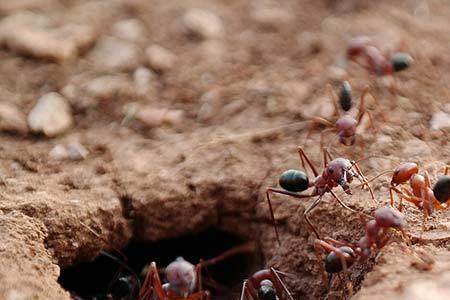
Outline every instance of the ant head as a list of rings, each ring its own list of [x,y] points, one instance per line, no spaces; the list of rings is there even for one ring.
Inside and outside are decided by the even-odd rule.
[[[389,207],[385,206],[384,207],[378,208],[375,212],[375,216],[376,224],[381,227],[386,228],[391,228],[402,229],[404,225],[404,221],[402,215],[396,211]]]
[[[278,300],[276,290],[274,289],[273,284],[270,280],[266,279],[264,280],[262,280],[260,284],[260,288],[258,290],[258,299],[263,300]]]
[[[119,278],[112,284],[111,289],[111,295],[112,295],[114,299],[122,299],[126,297],[128,297],[133,294],[134,289],[135,291],[136,284],[136,280],[131,276],[125,276]]]
[[[348,111],[351,109],[352,105],[352,101],[351,94],[352,90],[350,85],[348,81],[344,81],[341,86],[339,92],[339,102],[341,107],[344,111]]]
[[[355,141],[356,128],[357,122],[353,117],[347,116],[343,116],[337,120],[335,125],[338,133],[340,143],[344,144],[345,145],[353,145]]]
[[[306,174],[302,171],[290,169],[282,173],[279,179],[279,183],[282,188],[288,191],[293,192],[299,192],[308,189],[309,185],[309,180]]]
[[[349,190],[348,183],[351,183],[353,179],[354,173],[352,170],[353,165],[349,160],[342,158],[336,158],[328,163],[326,171],[327,178],[332,180],[340,185],[346,192]]]
[[[435,198],[441,203],[445,203],[449,201],[450,199],[450,176],[446,175],[445,176],[441,176],[436,183],[433,188],[433,193]]]
[[[412,162],[406,162],[397,167],[394,171],[393,176],[391,182],[391,184],[399,184],[404,183],[409,180],[412,176],[413,174],[417,174],[419,169],[417,164]]]
[[[405,53],[396,53],[392,56],[391,61],[392,67],[395,73],[396,72],[401,71],[408,68],[411,64],[413,60],[411,56]]]
[[[169,284],[169,290],[180,297],[184,297],[188,295],[194,291],[196,283],[197,278],[196,277],[195,266],[190,263],[186,261],[181,257],[178,257],[175,261],[171,263],[166,267],[165,272],[166,278]]]
[[[334,252],[331,252],[326,256],[325,261],[325,269],[327,273],[336,273],[340,272],[344,269],[343,268],[340,257]],[[354,258],[355,254],[352,248],[345,246],[343,246],[339,248],[340,251],[346,253],[352,257],[353,258]],[[351,266],[353,262],[353,259],[352,259],[346,261],[347,265],[347,268]]]

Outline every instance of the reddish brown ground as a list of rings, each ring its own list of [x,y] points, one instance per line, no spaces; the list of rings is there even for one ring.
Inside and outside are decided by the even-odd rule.
[[[373,153],[395,159],[372,158],[361,164],[368,178],[405,160],[414,160],[431,173],[434,181],[444,165],[450,163],[450,147],[445,132],[430,133],[429,126],[432,113],[448,109],[450,7],[446,1],[366,1],[243,1],[239,0],[153,1],[112,1],[98,13],[96,30],[107,35],[113,23],[126,18],[138,18],[144,23],[146,34],[140,48],[155,42],[169,49],[178,56],[176,67],[153,78],[151,92],[143,96],[129,91],[96,104],[83,94],[71,101],[76,125],[65,135],[51,139],[34,135],[18,136],[4,133],[0,135],[0,173],[5,183],[0,189],[0,299],[69,299],[69,295],[56,283],[60,269],[95,257],[99,250],[108,246],[84,228],[79,221],[89,225],[117,247],[123,247],[131,240],[156,241],[197,232],[213,226],[260,243],[267,265],[295,275],[285,280],[297,299],[335,299],[341,297],[342,286],[336,280],[329,294],[323,285],[312,247],[313,238],[301,218],[308,201],[301,202],[284,197],[274,197],[276,216],[280,223],[282,246],[277,247],[264,194],[266,186],[275,186],[279,175],[284,169],[300,167],[295,147],[305,144],[306,123],[279,130],[271,128],[302,121],[315,114],[326,114],[330,105],[324,87],[328,82],[337,87],[341,78],[328,67],[342,60],[349,37],[368,34],[383,51],[404,50],[414,57],[412,68],[397,75],[394,89],[388,80],[375,78],[353,62],[347,66],[348,77],[357,96],[367,83],[379,104],[368,103],[378,126],[377,134],[363,128],[360,137],[365,141],[365,151],[358,147],[346,148],[333,144],[334,150],[354,160]],[[352,266],[352,277],[358,290],[353,299],[448,299],[450,278],[448,212],[435,213],[427,224],[427,231],[422,233],[421,212],[407,204],[405,215],[414,250],[436,257],[432,271],[423,271],[412,266],[418,261],[396,243],[385,248],[367,264]],[[71,83],[76,85],[116,71],[100,69],[87,58],[89,53],[73,62],[58,64],[27,57],[3,48],[0,52],[0,101],[8,101],[28,113],[41,95],[61,89]],[[359,217],[343,210],[335,201],[327,197],[311,216],[321,234],[348,241],[357,241],[363,233]],[[150,129],[121,126],[123,106],[129,102],[186,111],[180,126]],[[226,35],[218,40],[199,41],[186,35],[181,22],[182,13],[193,7],[207,8],[223,20]],[[55,144],[78,139],[91,153],[83,162],[53,162],[47,155]],[[39,13],[77,18],[76,9],[86,1],[61,1],[60,6],[51,1],[42,1],[48,4],[37,9]],[[289,15],[268,27],[252,18],[255,9],[266,7],[279,7]],[[367,191],[355,190],[354,196],[342,196],[351,207],[370,213],[377,207],[371,202]],[[373,183],[379,205],[388,202],[388,174]],[[319,165],[318,133],[304,148]],[[204,102],[209,100],[214,112],[209,115],[198,117]],[[122,72],[130,79],[134,68]],[[142,55],[138,63],[145,65],[147,60]]]

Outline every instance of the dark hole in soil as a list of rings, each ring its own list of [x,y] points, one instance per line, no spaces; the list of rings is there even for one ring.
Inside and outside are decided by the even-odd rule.
[[[245,242],[230,234],[215,229],[211,229],[197,235],[184,237],[174,240],[169,240],[153,243],[131,242],[123,252],[128,258],[127,263],[137,274],[141,274],[142,269],[148,264],[154,260],[159,268],[163,268],[180,256],[193,264],[198,263],[200,259],[210,259],[233,247]],[[237,299],[240,292],[242,281],[250,276],[256,271],[263,268],[263,260],[260,253],[256,252],[251,254],[247,253],[239,254],[222,261],[203,270],[203,277],[204,289],[208,289],[212,295],[212,299]],[[64,288],[83,299],[103,299],[93,297],[105,295],[119,268],[118,264],[105,256],[101,255],[92,262],[81,264],[62,270],[59,282]],[[162,281],[164,281],[164,275],[160,274]],[[130,275],[125,270],[123,275]]]

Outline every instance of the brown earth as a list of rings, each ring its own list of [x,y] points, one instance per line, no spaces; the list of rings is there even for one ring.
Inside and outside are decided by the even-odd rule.
[[[316,163],[320,164],[318,133],[305,143],[308,116],[329,114],[331,105],[324,88],[328,82],[337,87],[342,79],[349,79],[357,96],[368,83],[377,102],[369,98],[368,108],[374,116],[378,130],[375,134],[363,125],[359,137],[365,144],[364,151],[358,146],[345,148],[333,142],[334,151],[352,159],[374,154],[391,158],[374,157],[361,163],[369,178],[406,160],[417,161],[422,170],[429,170],[434,182],[445,164],[450,164],[450,150],[447,131],[430,131],[430,118],[438,110],[450,112],[448,96],[449,64],[450,6],[444,1],[363,1],[205,1],[66,1],[18,1],[17,6],[0,4],[0,13],[5,17],[27,8],[61,22],[76,22],[91,25],[98,43],[101,36],[111,35],[113,26],[118,21],[133,18],[141,20],[145,33],[133,43],[140,53],[118,68],[99,63],[102,56],[92,54],[92,45],[74,58],[56,64],[44,59],[30,57],[12,47],[0,49],[0,101],[11,104],[27,114],[40,96],[50,92],[67,93],[67,85],[76,90],[100,76],[121,74],[121,88],[97,99],[82,91],[69,98],[76,123],[66,134],[53,138],[28,133],[20,135],[5,132],[0,135],[0,173],[4,183],[0,188],[0,281],[0,299],[70,299],[69,294],[57,282],[60,269],[94,259],[100,250],[111,247],[87,230],[81,222],[88,225],[116,247],[123,248],[130,240],[153,241],[176,238],[214,227],[259,243],[267,264],[292,275],[285,280],[297,299],[334,299],[342,297],[343,285],[336,279],[329,292],[323,284],[313,248],[313,238],[301,217],[307,203],[280,196],[274,197],[275,212],[281,234],[281,248],[276,243],[265,198],[265,187],[277,185],[278,176],[284,169],[300,167],[296,147],[302,144]],[[426,231],[422,232],[422,212],[407,204],[404,213],[412,247],[399,240],[383,249],[367,263],[352,266],[352,279],[357,291],[353,299],[447,299],[450,276],[449,256],[450,234],[448,227],[450,215],[447,211],[435,213],[428,221]],[[406,51],[415,59],[412,67],[393,78],[376,78],[354,63],[345,64],[344,53],[350,37],[361,34],[370,36],[375,44],[386,53],[398,50]],[[344,210],[327,196],[311,217],[322,235],[356,243],[364,231],[359,217]],[[177,58],[172,68],[154,74],[146,93],[138,93],[132,79],[135,68],[148,63],[143,50],[151,44],[158,44],[170,50]],[[178,109],[185,113],[176,124],[149,128],[134,120],[123,125],[124,107],[130,103],[162,109]],[[184,12],[192,8],[206,8],[223,21],[224,35],[203,40],[186,33],[182,20]],[[388,201],[388,174],[373,182],[378,205],[372,203],[366,190],[356,189],[351,197],[339,193],[350,207],[369,213]],[[56,144],[78,141],[90,151],[84,161],[53,161],[48,154]],[[418,260],[407,249],[434,257],[435,263],[428,272],[416,267]]]

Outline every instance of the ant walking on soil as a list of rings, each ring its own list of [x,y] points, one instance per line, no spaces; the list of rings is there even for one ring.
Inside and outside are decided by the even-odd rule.
[[[381,249],[387,244],[390,238],[389,229],[395,229],[403,232],[404,221],[401,215],[389,207],[385,206],[377,209],[374,214],[375,218],[367,222],[364,236],[356,244],[352,244],[335,240],[330,238],[316,239],[314,243],[315,252],[319,262],[323,259],[321,256],[323,252],[327,253],[324,264],[319,263],[321,268],[324,282],[328,282],[327,273],[332,274],[342,272],[347,272],[347,268],[351,266],[357,260],[361,261],[367,259],[371,254],[374,249]],[[350,290],[352,290],[351,284],[347,283]]]
[[[284,274],[278,271],[273,268],[261,270],[252,275],[249,279],[245,280],[243,284],[240,300],[294,300],[293,296],[289,291],[286,286],[281,279],[279,275]]]
[[[433,213],[434,209],[444,209],[448,208],[448,203],[450,199],[450,175],[449,177],[450,166],[446,166],[444,170],[444,176],[440,177],[432,188],[428,173],[426,170],[423,175],[420,175],[418,166],[416,163],[408,162],[402,164],[395,169],[392,177],[390,189],[390,196],[391,206],[394,207],[394,201],[393,192],[396,192],[400,198],[399,210],[402,211],[402,201],[403,199],[414,204],[419,209],[423,210],[424,216],[424,225],[427,217]],[[405,188],[399,189],[397,185],[407,183],[409,181],[411,191]]]
[[[319,196],[314,202],[306,208],[303,214],[305,220],[318,239],[320,236],[308,217],[309,213],[318,205],[326,193],[330,193],[342,207],[352,212],[359,213],[348,206],[333,192],[334,187],[341,186],[346,194],[352,194],[349,184],[352,182],[354,177],[358,178],[362,182],[363,187],[367,186],[370,192],[372,200],[376,202],[373,192],[367,180],[361,171],[356,161],[351,161],[344,158],[337,158],[333,159],[327,150],[323,148],[323,153],[324,169],[320,175],[301,147],[298,147],[298,153],[305,169],[305,160],[313,172],[315,177],[313,181],[310,181],[305,172],[298,170],[288,170],[282,173],[279,179],[279,183],[282,189],[274,188],[270,187],[266,189],[266,195],[278,243],[281,244],[271,203],[270,194],[275,193],[286,195],[299,199],[309,198]],[[313,190],[311,194],[301,194],[297,193],[307,190],[313,186]]]
[[[410,55],[403,53],[394,53],[390,61],[383,55],[379,49],[369,44],[371,40],[365,36],[359,36],[352,39],[347,49],[347,56],[348,58],[356,61],[358,57],[362,57],[365,62],[366,69],[378,76],[392,75],[394,72],[398,72],[408,68],[413,61]]]
[[[307,140],[318,123],[327,127],[327,129],[323,130],[320,135],[320,147],[323,148],[323,138],[325,133],[332,132],[336,132],[340,143],[347,146],[355,144],[356,128],[361,123],[362,119],[366,113],[369,118],[371,127],[375,130],[372,116],[365,108],[365,98],[369,92],[369,86],[365,87],[360,97],[360,102],[357,117],[355,118],[347,113],[341,114],[339,112],[339,105],[344,112],[348,112],[352,106],[352,99],[351,94],[352,90],[350,85],[346,80],[341,85],[338,98],[330,85],[326,86],[329,96],[333,103],[334,107],[334,114],[337,118],[335,123],[322,117],[312,117],[307,137]]]

